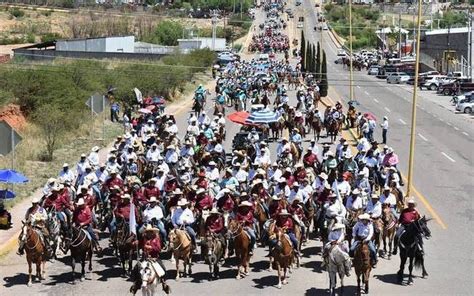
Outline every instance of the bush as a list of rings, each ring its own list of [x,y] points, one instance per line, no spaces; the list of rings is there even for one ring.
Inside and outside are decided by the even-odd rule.
[[[241,20],[240,15],[241,14],[235,14],[229,19],[228,24],[232,26],[240,27],[246,30],[247,30],[251,27],[252,21],[252,19],[247,15],[243,15],[243,17]]]
[[[25,41],[28,43],[35,43],[36,39],[35,35],[31,33],[30,33],[26,35]]]
[[[45,10],[41,11],[41,13],[42,15],[47,17],[51,16],[51,15],[53,11],[54,10],[49,9],[51,10]]]
[[[56,40],[64,38],[58,33],[48,33],[41,36],[41,42],[47,42]]]
[[[147,40],[148,42],[155,43],[168,46],[173,46],[178,45],[178,39],[183,37],[183,32],[184,28],[179,22],[165,20],[159,23],[152,34]]]
[[[9,10],[10,15],[16,18],[20,18],[24,16],[25,14],[26,13],[22,10],[18,8],[13,8]]]

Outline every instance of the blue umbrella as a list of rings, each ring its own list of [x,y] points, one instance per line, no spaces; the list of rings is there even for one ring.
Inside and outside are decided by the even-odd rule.
[[[6,190],[0,190],[0,199],[12,199],[16,196],[14,192],[4,189]]]
[[[14,170],[10,170],[6,169],[7,170],[0,170],[0,182],[7,183],[25,183],[29,181],[26,177],[19,173]]]
[[[251,113],[247,119],[246,118],[246,123],[255,124],[266,124],[278,121],[279,117],[279,115],[274,112],[273,112],[266,109],[262,110],[259,110]]]

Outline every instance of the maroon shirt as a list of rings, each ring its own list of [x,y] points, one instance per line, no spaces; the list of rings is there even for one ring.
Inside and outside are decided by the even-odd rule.
[[[407,208],[403,210],[400,215],[399,222],[404,225],[407,225],[419,219],[420,219],[420,215],[416,208],[411,209]]]
[[[143,250],[147,258],[159,258],[159,255],[161,251],[162,246],[161,245],[161,241],[158,235],[155,235],[154,238],[150,239],[144,238],[143,243]]]
[[[77,224],[83,225],[87,225],[91,223],[92,221],[92,213],[89,207],[87,206],[86,206],[82,208],[76,208],[76,209],[73,214],[73,221]]]
[[[253,225],[254,220],[253,213],[250,207],[239,207],[238,210],[236,217],[236,220],[239,222],[244,222],[244,225],[247,226],[252,227]]]
[[[281,201],[272,200],[269,206],[269,213],[271,218],[274,219],[276,218],[278,214],[282,211],[283,207],[280,202]]]
[[[160,191],[157,187],[149,185],[148,186],[144,188],[143,194],[146,199],[149,200],[151,196],[155,196],[158,200],[160,197]]]
[[[205,226],[207,230],[208,230],[213,233],[217,234],[221,233],[224,228],[224,219],[222,215],[215,214],[211,214],[206,220]]]
[[[213,200],[209,195],[205,194],[206,195],[197,196],[195,207],[197,209],[200,211],[208,209],[212,209],[213,204]]]
[[[276,220],[276,225],[281,228],[285,227],[289,230],[293,230],[294,228],[294,224],[292,218],[289,216],[285,216],[279,215]]]

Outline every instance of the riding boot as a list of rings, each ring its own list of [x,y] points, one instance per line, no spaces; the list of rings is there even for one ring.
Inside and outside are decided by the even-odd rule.
[[[397,254],[398,242],[398,238],[396,234],[394,237],[393,246],[394,248],[392,254],[395,255]]]

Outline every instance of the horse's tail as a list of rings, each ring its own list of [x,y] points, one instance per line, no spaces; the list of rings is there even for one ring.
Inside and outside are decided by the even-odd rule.
[[[417,245],[416,247],[414,261],[414,265],[416,269],[419,269],[423,267],[424,258],[422,253],[419,249]]]
[[[164,278],[159,279],[161,280],[162,286],[162,290],[166,293],[164,294],[169,294],[171,293],[171,289],[169,285],[166,284],[168,283],[166,283]]]

